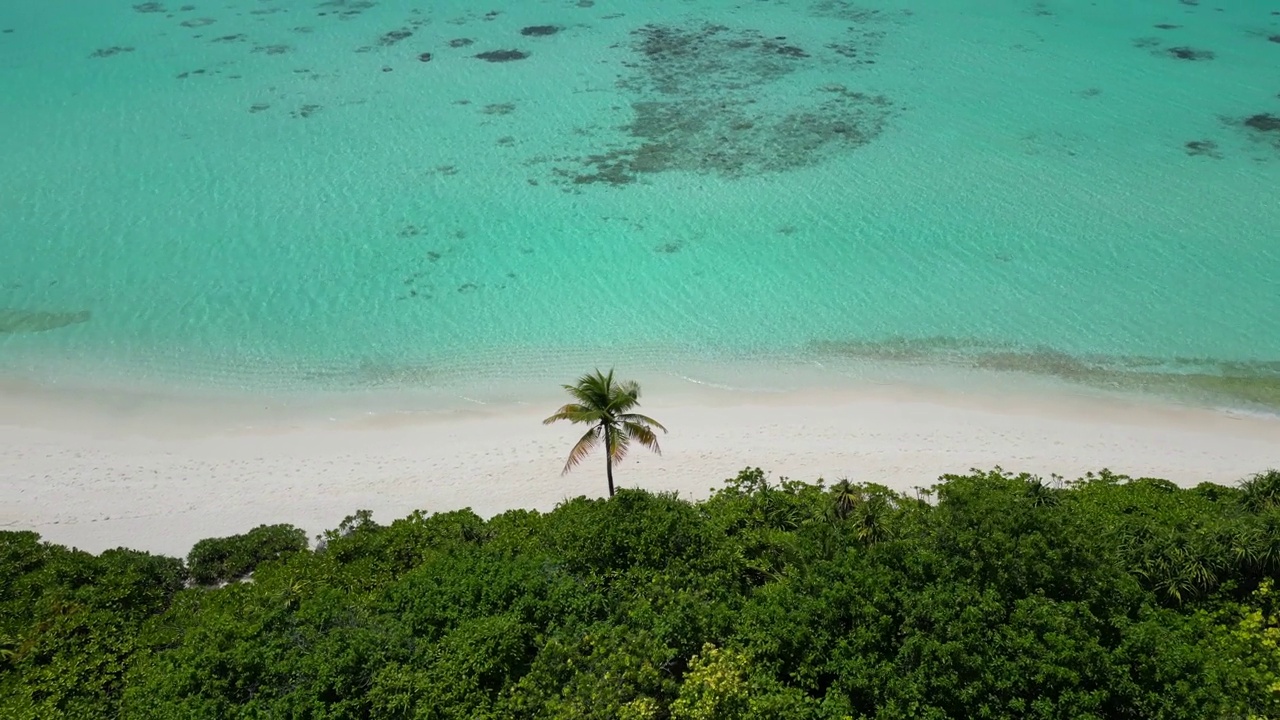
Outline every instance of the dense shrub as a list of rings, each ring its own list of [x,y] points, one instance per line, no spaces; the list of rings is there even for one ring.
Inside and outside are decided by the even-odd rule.
[[[262,525],[244,534],[221,538],[212,538],[198,541],[189,553],[187,561],[192,579],[199,584],[208,585],[240,579],[251,573],[262,563],[278,559],[287,554],[306,550],[308,546],[305,532],[290,525],[281,524],[277,525]]]
[[[180,560],[125,549],[109,550],[98,556],[40,542],[35,532],[0,533],[0,717],[8,719],[78,718],[115,717],[116,703],[125,684],[124,677],[142,623],[162,615],[183,586],[187,574]]]
[[[485,521],[469,511],[413,515],[384,526],[358,511],[309,552],[300,530],[267,525],[244,535],[201,542],[191,553],[192,574],[204,585],[184,588],[180,561],[120,550],[96,556],[42,543],[33,533],[0,533],[0,717],[13,718],[535,718],[782,720],[997,718],[1280,718],[1280,591],[1280,517],[1270,476],[1258,476],[1237,489],[1205,484],[1186,490],[1165,482],[1103,473],[1065,484],[999,472],[947,476],[929,492],[903,495],[874,484],[775,482],[749,469],[703,503],[627,490],[610,500],[571,499],[549,514],[515,510]],[[210,584],[252,573],[253,583]]]

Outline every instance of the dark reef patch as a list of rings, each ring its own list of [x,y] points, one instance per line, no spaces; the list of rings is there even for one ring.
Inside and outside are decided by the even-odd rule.
[[[1222,159],[1222,155],[1216,142],[1209,140],[1195,140],[1184,143],[1184,150],[1188,156],[1193,156],[1208,157],[1216,159]]]
[[[121,54],[130,53],[135,51],[135,47],[125,46],[111,46],[111,47],[99,49],[90,54],[89,58],[105,58],[115,56]]]
[[[232,34],[215,38],[210,42],[219,43],[229,43],[242,42],[246,40],[246,36],[243,34]]]
[[[474,44],[474,40],[470,38],[455,38],[448,41],[448,46],[451,48],[460,48],[469,46]]]
[[[683,243],[677,242],[668,242],[654,247],[654,252],[660,254],[674,254],[680,252],[683,248]]]
[[[197,18],[181,22],[180,25],[187,28],[193,28],[204,27],[215,23],[216,19],[204,17],[205,18]]]
[[[1170,56],[1181,60],[1196,61],[1204,61],[1213,60],[1216,56],[1213,51],[1197,49],[1184,46],[1167,48],[1166,53]]]
[[[1153,26],[1157,29],[1166,30],[1171,30],[1178,29],[1182,26],[1175,24],[1165,23],[1161,23]]]
[[[280,55],[285,54],[291,51],[292,47],[288,45],[277,44],[275,45],[255,46],[252,50],[253,53],[259,53],[269,55]]]
[[[417,58],[419,61],[424,63],[429,62],[433,59],[433,55],[429,52],[423,52],[418,55]]]
[[[836,12],[836,16],[845,15],[849,17],[846,21],[852,23],[845,27],[845,39],[828,43],[823,47],[843,59],[846,64],[857,66],[876,65],[879,48],[885,35],[884,27],[892,20],[892,16],[877,10],[866,10],[849,6],[845,4],[828,4],[824,6],[844,7]],[[903,17],[910,16],[909,11],[904,11]],[[825,17],[820,12],[817,17]]]
[[[856,23],[868,22],[879,18],[883,11],[866,7],[848,0],[821,0],[810,6],[809,14],[814,17],[836,19]]]
[[[407,29],[401,28],[384,33],[379,39],[378,44],[385,47],[390,47],[413,35],[412,31]]]
[[[535,37],[542,37],[554,35],[561,31],[563,28],[556,25],[537,25],[535,26],[526,26],[520,30],[520,34],[524,36]]]
[[[157,2],[147,2],[145,3],[137,4],[133,5],[133,11],[140,13],[162,13],[166,12],[165,6]]]
[[[481,112],[490,115],[507,115],[513,113],[517,106],[513,103],[496,103],[484,106]]]
[[[320,8],[330,8],[335,15],[341,20],[349,20],[358,16],[364,11],[375,7],[376,3],[371,0],[326,0],[316,6]],[[317,13],[318,16],[325,16],[331,13],[327,10]]]
[[[255,114],[268,110],[270,107],[270,105],[266,103],[255,103],[249,107],[248,113]]]
[[[780,37],[773,40],[766,40],[761,46],[762,50],[766,52],[771,52],[788,57],[797,58],[805,58],[809,57],[808,53],[796,46],[780,42],[778,42],[784,39]]]
[[[1243,117],[1219,116],[1220,121],[1226,126],[1242,132],[1247,140],[1258,145],[1267,145],[1276,152],[1280,154],[1280,116],[1274,113],[1266,112]],[[1263,158],[1255,157],[1255,161]]]
[[[482,52],[474,56],[475,58],[494,63],[507,62],[522,60],[527,58],[531,55],[526,52],[518,50],[498,50]]]
[[[1267,40],[1270,42],[1280,44],[1280,34],[1274,34],[1267,37]]]
[[[1089,387],[1147,392],[1159,397],[1184,397],[1202,402],[1209,398],[1270,410],[1280,408],[1280,362],[1273,360],[1223,360],[1201,357],[1154,358],[1137,356],[1105,355],[1074,355],[1049,347],[1030,350],[974,338],[936,336],[925,338],[895,337],[877,341],[854,340],[846,341],[815,340],[808,345],[819,361],[826,357],[951,366],[993,371],[1029,373],[1058,378]]]
[[[91,312],[87,310],[72,312],[31,311],[25,310],[0,308],[0,334],[40,332],[52,330],[72,325],[88,322],[91,318]]]
[[[646,60],[645,75],[660,93],[678,94],[690,91],[696,86],[705,84],[736,83],[734,75],[749,83],[767,82],[792,73],[797,65],[791,61],[808,57],[781,48],[790,48],[751,30],[733,32],[726,26],[707,24],[692,30],[669,26],[647,25],[633,32],[635,48]]]
[[[1271,132],[1280,133],[1280,116],[1269,113],[1262,113],[1249,116],[1243,120],[1242,124],[1246,127],[1257,132]]]
[[[895,111],[893,103],[884,96],[854,91],[841,84],[829,84],[797,94],[794,87],[780,91],[795,99],[782,106],[766,100],[778,91],[773,86],[785,79],[794,83],[796,72],[832,63],[829,59],[813,58],[783,37],[770,37],[756,31],[711,24],[688,26],[648,25],[633,31],[631,48],[638,61],[625,64],[635,72],[616,84],[633,95],[631,121],[621,127],[628,139],[578,159],[579,168],[556,167],[553,173],[564,188],[594,184],[622,186],[637,182],[642,176],[672,171],[712,174],[730,179],[801,168],[822,162],[825,158],[861,147],[878,137]]]
[[[303,119],[311,117],[323,108],[318,104],[304,104],[297,110],[291,112],[290,114],[292,118],[299,119]]]

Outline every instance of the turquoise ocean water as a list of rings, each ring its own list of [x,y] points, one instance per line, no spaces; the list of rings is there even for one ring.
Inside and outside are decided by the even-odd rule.
[[[1229,377],[1237,397],[1280,401],[1280,27],[1280,3],[1273,0],[1103,2],[960,0],[576,1],[255,0],[0,2],[0,372],[48,380],[117,377],[248,388],[357,387],[618,363],[630,367],[749,358],[936,360],[1093,379],[1107,375]]]

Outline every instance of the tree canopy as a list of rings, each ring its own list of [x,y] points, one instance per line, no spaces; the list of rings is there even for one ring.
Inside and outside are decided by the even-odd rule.
[[[196,545],[187,561],[120,549],[94,555],[43,542],[31,532],[0,532],[0,718],[628,718],[636,720],[1046,718],[1259,718],[1280,716],[1280,510],[1266,474],[1238,487],[1204,484],[1191,489],[1103,472],[1066,484],[995,471],[945,477],[927,493],[900,494],[876,484],[776,481],[747,469],[701,502],[625,489],[609,500],[573,498],[547,513],[516,509],[486,520],[467,510],[414,515],[383,525],[359,511],[309,545],[296,529],[274,525]]]

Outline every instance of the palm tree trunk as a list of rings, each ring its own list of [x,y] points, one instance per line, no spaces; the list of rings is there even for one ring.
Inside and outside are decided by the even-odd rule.
[[[610,427],[606,424],[602,424],[602,431],[604,435],[604,441],[606,460],[607,477],[609,497],[614,497],[614,485],[612,469],[612,458],[613,450],[612,446],[613,434]]]

